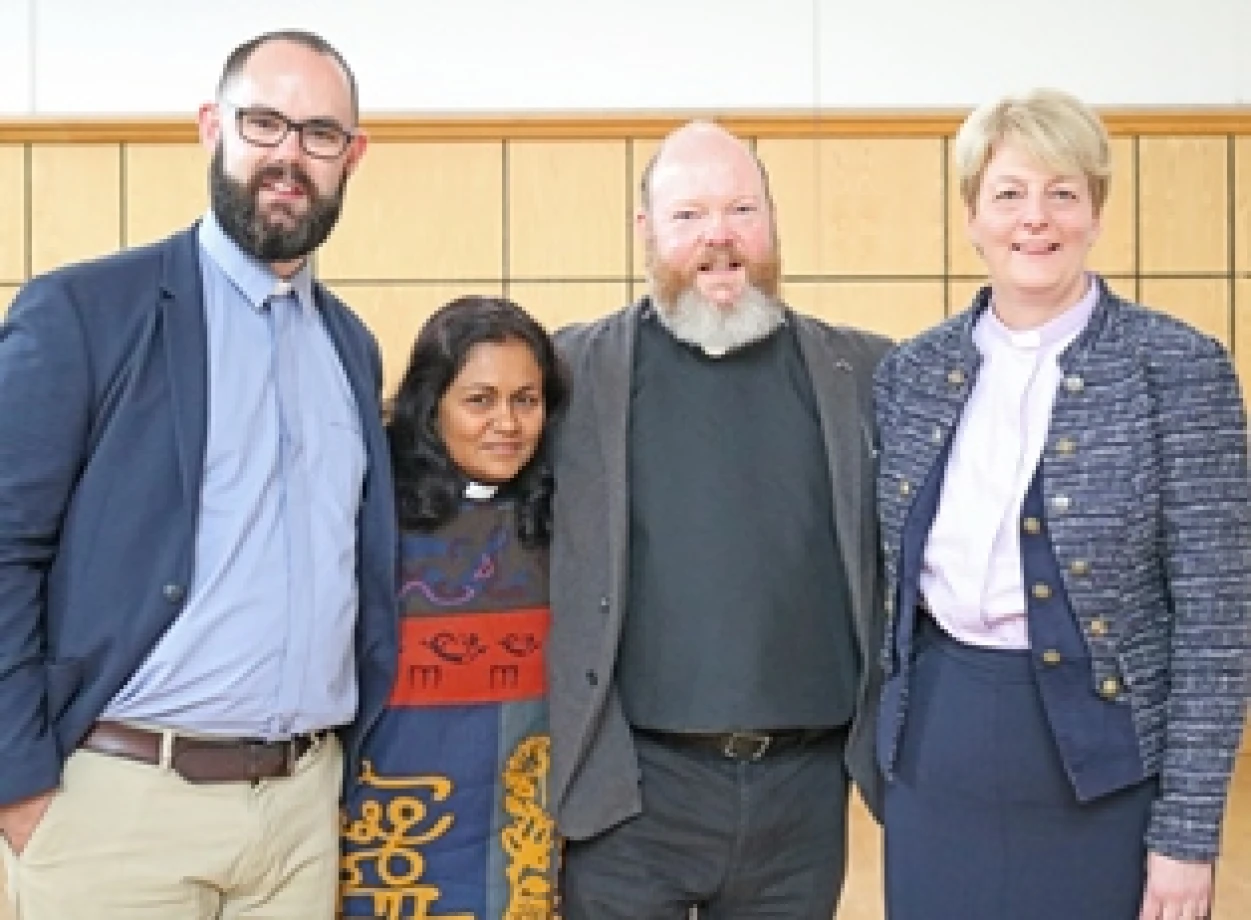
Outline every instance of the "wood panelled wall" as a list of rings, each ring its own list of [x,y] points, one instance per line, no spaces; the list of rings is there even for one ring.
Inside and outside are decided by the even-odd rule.
[[[395,381],[417,328],[432,309],[463,291],[510,295],[551,326],[596,316],[620,306],[642,292],[641,261],[632,226],[638,174],[671,121],[586,119],[442,122],[386,121],[371,125],[373,144],[350,185],[343,220],[318,258],[318,274],[362,314],[383,343],[389,385]],[[786,297],[796,309],[900,337],[913,333],[962,308],[981,280],[981,265],[965,239],[962,209],[950,168],[949,146],[958,116],[887,116],[840,119],[761,117],[729,123],[753,142],[769,172],[778,207]],[[1110,116],[1115,162],[1113,185],[1093,263],[1120,292],[1187,319],[1232,346],[1243,373],[1251,370],[1251,110],[1212,114],[1156,113]],[[7,304],[21,281],[62,263],[153,240],[195,219],[206,207],[206,158],[187,125],[172,123],[31,124],[0,123],[0,303]]]
[[[317,259],[317,274],[363,315],[384,349],[388,393],[395,386],[417,329],[433,309],[461,293],[502,293],[520,302],[550,327],[602,315],[643,293],[642,263],[632,228],[639,174],[663,134],[680,122],[670,118],[378,119],[366,124],[373,142],[348,192],[343,218]],[[982,267],[965,239],[962,207],[950,166],[950,142],[962,115],[928,113],[911,115],[745,116],[722,120],[754,144],[768,170],[777,206],[787,300],[798,310],[898,337],[910,335],[963,308],[982,281]],[[1247,390],[1251,392],[1251,112],[1251,110],[1104,113],[1113,138],[1114,178],[1093,263],[1122,294],[1183,317],[1231,347]],[[23,281],[60,264],[155,240],[197,218],[206,208],[206,157],[186,122],[0,122],[0,308],[5,308]]]

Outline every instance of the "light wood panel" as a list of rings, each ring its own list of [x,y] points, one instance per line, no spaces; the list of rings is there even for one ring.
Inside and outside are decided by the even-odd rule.
[[[1244,755],[1238,759],[1231,787],[1226,820],[1223,831],[1221,854],[1217,864],[1215,906],[1211,920],[1221,920],[1251,917],[1251,758],[1244,747]]]
[[[355,175],[348,182],[343,217],[320,254],[319,269],[328,279],[497,279],[503,274],[503,143],[468,143],[376,145],[368,149]],[[528,232],[547,238],[546,224],[539,223]]]
[[[1110,194],[1102,214],[1100,236],[1090,252],[1090,266],[1099,272],[1132,273],[1135,269],[1135,248],[1136,242],[1135,201],[1137,193],[1137,176],[1134,166],[1134,141],[1129,138],[1113,138],[1110,145],[1112,177]],[[968,241],[966,207],[959,193],[959,183],[954,164],[948,163],[948,222],[950,253],[950,270],[953,274],[974,275],[984,271],[983,263]]]
[[[950,279],[947,283],[948,293],[949,313],[953,315],[963,311],[969,307],[975,294],[987,283],[986,279]]]
[[[643,170],[660,145],[659,140],[633,140],[631,144],[631,160],[632,174],[630,180],[630,211],[631,219],[638,212],[642,204],[640,197],[640,186]],[[632,224],[632,256],[631,260],[633,277],[641,281],[645,276],[646,266],[644,242],[636,226]]]
[[[1141,254],[1140,270],[1144,272],[1221,272],[1229,269],[1229,203],[1227,141],[1223,138],[1144,138],[1139,143],[1139,175]]]
[[[1137,237],[1137,226],[1135,220],[1135,206],[1138,193],[1138,177],[1134,161],[1134,140],[1127,138],[1113,138],[1110,143],[1112,176],[1109,194],[1102,213],[1100,236],[1090,252],[1090,265],[1095,271],[1111,273],[1134,273],[1135,269]]]
[[[959,181],[954,164],[949,155],[946,167],[947,196],[948,270],[954,274],[977,276],[985,272],[984,263],[973,247],[969,239],[967,226],[968,220],[967,208],[960,194]]]
[[[1136,289],[1137,285],[1134,278],[1104,278],[1105,282],[1111,290],[1123,299],[1134,303],[1137,299]]]
[[[1245,402],[1251,405],[1251,279],[1243,278],[1235,281],[1234,294],[1235,306],[1233,351]],[[1247,731],[1244,737],[1244,750],[1251,752],[1251,714],[1249,714]]]
[[[853,791],[848,817],[847,875],[836,915],[837,920],[884,920],[883,894],[884,888],[882,857],[883,837],[881,829],[863,803],[857,792]]]
[[[352,284],[330,285],[339,296],[361,317],[377,338],[382,354],[384,369],[383,396],[388,399],[392,396],[407,364],[417,333],[431,313],[454,298],[470,294],[500,296],[502,285],[450,285],[413,283],[384,285]]]
[[[1233,227],[1235,250],[1235,270],[1242,272],[1251,273],[1251,137],[1240,137],[1235,139],[1235,189]]]
[[[1144,305],[1178,317],[1219,340],[1228,347],[1231,343],[1232,324],[1230,283],[1223,279],[1143,279],[1141,283],[1141,297]]]
[[[787,274],[892,275],[941,275],[944,269],[943,242],[942,144],[938,139],[842,140],[760,140],[756,152],[768,170],[777,207],[784,268]]]
[[[0,317],[6,314],[16,294],[19,289],[19,285],[0,285]]]
[[[20,145],[0,145],[0,281],[19,281],[25,277],[26,261],[26,181],[25,148]]]
[[[897,341],[910,337],[939,323],[943,318],[943,283],[939,281],[897,282],[787,282],[783,289],[786,300],[797,311],[813,315],[836,325],[846,325],[879,333]]]
[[[620,282],[628,273],[642,274],[641,246],[628,243],[640,172],[658,144],[653,137],[633,140],[509,142],[506,186],[504,141],[375,144],[350,185],[344,218],[317,259],[321,277],[387,290],[394,284],[433,281],[449,292],[476,285],[492,289],[510,280],[549,308],[556,323],[616,309],[632,295]],[[905,279],[919,268],[916,252],[933,249],[948,223],[953,277],[948,280],[950,310],[963,310],[981,275],[980,262],[969,252],[953,191],[946,214],[934,210],[939,180],[920,190],[924,162],[942,171],[940,139],[806,139],[771,137],[757,143],[778,197],[787,292],[800,308],[811,303],[834,318],[901,336],[941,319],[941,297],[930,301]],[[196,144],[36,145],[31,154],[32,261],[36,271],[164,236],[204,211],[207,156]],[[1199,264],[1228,272],[1230,232],[1240,271],[1251,270],[1251,136],[1236,139],[1231,187],[1226,138],[1143,138],[1143,245],[1151,272],[1196,271]],[[1133,139],[1118,138],[1113,146],[1115,176],[1102,239],[1091,256],[1097,270],[1133,269]],[[0,285],[20,282],[26,268],[23,148],[0,147]],[[1224,337],[1232,326],[1219,279],[1162,279],[1147,280],[1145,299]],[[850,287],[839,276],[866,272],[899,279],[894,289],[877,280]],[[540,281],[605,281],[580,288]],[[1132,295],[1133,279],[1112,282]],[[889,300],[896,296],[909,305],[899,312]],[[1251,343],[1233,343],[1239,353],[1251,352]],[[795,275],[817,276],[801,284]]]
[[[569,323],[593,320],[628,304],[628,286],[623,282],[562,282],[558,283],[514,282],[509,285],[509,297],[529,312],[549,330],[554,331]]]
[[[948,269],[952,274],[972,275],[976,276],[982,274],[985,270],[984,264],[969,240],[967,227],[968,221],[967,208],[960,194],[958,175],[948,147],[948,155],[946,164],[948,251]]]
[[[513,142],[508,145],[508,219],[509,275],[514,278],[624,278],[628,272],[627,235],[630,231],[630,198],[627,188],[626,145],[623,141],[561,143]]]
[[[125,243],[130,246],[143,245],[163,238],[175,231],[184,228],[203,215],[208,209],[208,174],[209,154],[198,144],[164,145],[140,144],[125,146],[123,150],[125,169]]]
[[[96,145],[36,145],[32,147],[31,170],[31,260],[33,272],[39,273],[66,263],[106,254],[121,246],[120,147],[115,144]]]

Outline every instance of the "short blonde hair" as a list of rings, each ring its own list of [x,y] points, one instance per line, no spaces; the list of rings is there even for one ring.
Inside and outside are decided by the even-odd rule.
[[[986,166],[998,147],[1008,143],[1018,146],[1041,165],[1064,174],[1085,176],[1088,180],[1095,212],[1101,212],[1110,188],[1110,148],[1106,129],[1094,111],[1074,96],[1055,89],[1038,88],[1017,96],[1008,96],[980,107],[970,114],[957,133],[954,143],[954,159],[962,198],[970,211],[974,210]]]

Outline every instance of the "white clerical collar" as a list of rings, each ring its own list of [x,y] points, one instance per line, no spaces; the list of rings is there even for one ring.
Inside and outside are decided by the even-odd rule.
[[[478,501],[484,501],[493,498],[499,487],[498,485],[487,484],[470,481],[466,483],[463,495],[466,499]]]
[[[1072,306],[1043,324],[1034,328],[1021,330],[1008,328],[995,313],[993,301],[980,319],[978,325],[983,342],[990,347],[1007,347],[1024,351],[1068,345],[1087,325],[1099,300],[1100,290],[1092,275],[1088,280],[1087,290],[1081,299]]]

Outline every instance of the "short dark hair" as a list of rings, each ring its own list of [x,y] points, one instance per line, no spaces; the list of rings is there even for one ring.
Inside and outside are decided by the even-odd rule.
[[[529,347],[540,369],[546,419],[544,433],[534,456],[504,489],[518,501],[518,537],[527,546],[544,545],[550,540],[553,479],[547,456],[547,429],[554,414],[562,408],[568,396],[567,375],[548,334],[526,311],[508,299],[475,295],[457,298],[437,310],[425,323],[416,338],[404,376],[389,407],[387,430],[394,469],[398,517],[402,528],[426,532],[433,530],[453,519],[460,505],[466,478],[451,461],[438,430],[438,404],[464,364],[472,347],[483,342],[521,341]]]
[[[237,46],[227,57],[217,87],[217,95],[221,97],[230,81],[241,73],[252,55],[264,45],[276,42],[289,42],[330,57],[339,65],[346,77],[349,85],[353,119],[359,121],[359,99],[357,82],[352,70],[341,53],[322,37],[309,31],[294,29],[282,29],[263,33]]]

